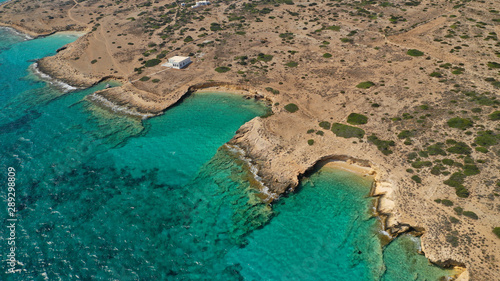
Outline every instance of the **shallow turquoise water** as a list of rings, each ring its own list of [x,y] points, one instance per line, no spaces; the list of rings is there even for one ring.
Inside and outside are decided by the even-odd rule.
[[[0,271],[0,280],[204,280],[434,280],[446,272],[427,265],[426,259],[415,252],[418,241],[398,239],[383,250],[377,235],[378,223],[368,214],[372,201],[367,196],[370,182],[349,174],[322,169],[303,182],[301,191],[279,201],[272,209],[259,201],[250,183],[251,175],[245,162],[230,148],[223,146],[243,123],[268,111],[263,104],[234,95],[210,93],[193,95],[161,116],[145,121],[113,114],[86,101],[85,96],[103,87],[99,85],[88,89],[67,94],[35,78],[27,69],[34,59],[53,54],[57,48],[76,39],[72,36],[58,35],[29,41],[7,29],[0,29],[0,71],[8,75],[0,75],[0,144],[0,169],[4,172],[9,165],[17,169],[17,201],[18,206],[17,253],[21,272],[13,276]],[[1,244],[2,258],[6,258],[5,233],[2,227]],[[6,225],[7,211],[2,206],[0,214]],[[0,173],[0,181],[5,182],[5,173]],[[2,191],[1,195],[4,203],[7,195]]]

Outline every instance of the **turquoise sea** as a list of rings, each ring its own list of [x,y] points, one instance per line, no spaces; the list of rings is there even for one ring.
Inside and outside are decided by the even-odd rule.
[[[0,232],[2,268],[0,280],[388,280],[435,280],[454,273],[430,265],[424,256],[418,254],[419,239],[405,235],[382,247],[379,221],[369,214],[374,202],[368,195],[371,181],[345,172],[322,167],[303,180],[298,192],[281,199],[271,207],[261,202],[251,183],[255,182],[246,162],[234,148],[224,145],[242,124],[269,111],[265,104],[236,95],[216,93],[196,93],[161,116],[145,120],[120,115],[98,107],[87,101],[84,97],[106,86],[101,84],[88,89],[71,89],[59,83],[42,81],[29,70],[36,59],[53,54],[60,47],[75,40],[75,36],[59,34],[32,40],[7,28],[0,28],[0,179],[2,185],[0,215],[3,225]],[[15,167],[17,216],[16,233],[16,274],[7,273],[8,235],[7,193],[6,188],[8,167]]]

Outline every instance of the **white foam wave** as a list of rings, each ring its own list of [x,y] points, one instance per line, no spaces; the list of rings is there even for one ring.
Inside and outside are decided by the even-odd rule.
[[[141,117],[143,120],[152,117],[156,116],[155,114],[147,113],[141,113],[134,110],[132,110],[126,107],[117,105],[102,96],[95,93],[92,94],[88,96],[88,98],[93,101],[97,102],[112,110],[114,112],[123,114],[128,115]]]
[[[34,38],[27,34],[20,32],[13,28],[5,26],[6,27],[0,27],[0,28],[9,30],[9,31],[17,36],[21,37],[25,40],[30,40],[34,39]]]
[[[245,152],[243,149],[236,145],[225,144],[225,147],[230,151],[238,156],[240,160],[244,161],[247,165],[254,178],[261,186],[259,190],[269,198],[274,200],[279,198],[278,194],[270,191],[269,187],[268,187],[263,183],[263,179],[258,175],[258,167],[253,163],[251,158],[247,157]]]
[[[388,232],[384,230],[380,230],[379,233],[391,239],[393,238]]]
[[[33,63],[30,67],[30,68],[34,75],[38,77],[42,80],[57,88],[61,90],[65,93],[79,89],[76,87],[74,87],[68,84],[58,80],[52,77],[51,76],[40,71],[37,63]]]

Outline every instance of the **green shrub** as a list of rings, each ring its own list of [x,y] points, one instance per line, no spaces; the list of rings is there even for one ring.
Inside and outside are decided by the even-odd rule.
[[[257,57],[257,59],[262,61],[267,62],[271,61],[273,58],[273,56],[272,55],[262,54],[264,53],[259,53]]]
[[[407,155],[408,159],[408,160],[412,160],[417,158],[418,156],[419,155],[415,152],[412,152]]]
[[[474,113],[478,113],[482,112],[482,109],[480,108],[473,108],[470,110]]]
[[[373,134],[372,135],[368,137],[368,141],[371,142],[376,145],[379,150],[385,155],[388,155],[393,153],[393,151],[388,148],[391,146],[395,146],[395,145],[394,141],[387,141],[379,139],[378,137]]]
[[[500,136],[500,135],[496,135],[492,132],[494,131],[487,130],[489,131],[479,131],[477,136],[474,141],[476,144],[481,146],[488,147],[494,145],[496,145]]]
[[[91,64],[93,64],[97,63],[97,60],[95,59],[91,61]]]
[[[447,235],[446,237],[446,241],[450,243],[453,247],[457,247],[459,244],[459,240],[457,236],[451,235]]]
[[[494,111],[494,112],[489,115],[488,114],[489,119],[495,121],[500,120],[500,111]]]
[[[184,40],[184,42],[188,43],[189,42],[193,41],[194,40],[191,36],[187,36]]]
[[[438,72],[433,72],[429,75],[432,77],[441,78],[442,77],[442,73]]]
[[[219,73],[224,73],[230,71],[231,69],[230,67],[223,66],[215,68],[215,71]]]
[[[413,168],[417,168],[428,167],[432,166],[432,162],[428,161],[416,161],[411,164]]]
[[[454,223],[459,223],[460,222],[459,219],[456,218],[452,216],[450,216],[450,222],[456,224]]]
[[[447,155],[445,151],[441,148],[442,146],[442,144],[434,144],[427,147],[427,151],[429,155],[440,155],[445,156]]]
[[[316,134],[322,136],[324,135],[324,132],[320,130],[321,131],[317,131]]]
[[[306,142],[308,142],[308,145],[312,146],[314,144],[314,140],[312,139],[310,139]]]
[[[500,227],[496,227],[493,229],[493,233],[499,238],[500,238]]]
[[[467,155],[471,153],[472,151],[472,150],[466,143],[462,142],[456,142],[458,143],[453,146],[448,148],[447,151],[451,153],[458,154],[465,154]]]
[[[367,89],[375,85],[376,84],[370,81],[366,81],[364,82],[359,83],[356,87],[359,88],[363,89]]]
[[[453,209],[458,216],[459,214],[459,216],[463,214],[463,208],[458,206]]]
[[[296,67],[298,66],[298,62],[292,61],[289,62],[285,64],[285,65],[289,67]]]
[[[479,219],[478,218],[477,214],[473,213],[475,212],[469,211],[465,211],[464,210],[463,215],[475,220]]]
[[[463,198],[467,198],[470,194],[468,190],[463,186],[459,187],[457,187],[455,188],[456,194],[459,197]]]
[[[468,165],[464,165],[464,171],[463,171],[466,176],[470,176],[479,174],[480,172],[479,168],[476,165],[472,164],[466,164]]]
[[[473,123],[470,119],[460,118],[461,117],[456,117],[448,120],[447,123],[449,127],[456,128],[464,130],[468,128],[472,127]]]
[[[340,31],[341,26],[340,28],[340,26],[333,25],[328,27],[327,27],[324,29],[335,31]]]
[[[364,115],[355,113],[351,113],[347,118],[347,123],[354,125],[359,125],[366,124],[368,120],[368,117]]]
[[[455,162],[451,159],[446,159],[446,158],[442,160],[442,163],[445,165],[452,166],[454,163]]]
[[[157,83],[160,82],[160,79],[155,79],[151,80],[153,83]]]
[[[147,81],[151,78],[147,76],[144,76],[139,79],[141,81]]]
[[[493,68],[500,68],[500,63],[494,62],[488,62],[488,67]]]
[[[266,91],[270,92],[276,95],[280,93],[280,91],[272,88],[273,87],[266,87],[266,89],[265,87]]]
[[[331,126],[330,122],[326,121],[323,121],[319,123],[319,126],[324,129],[326,130],[330,130]]]
[[[162,60],[158,59],[154,58],[156,59],[152,59],[145,62],[145,66],[148,67],[152,67],[158,65],[161,61]]]
[[[452,201],[447,199],[443,199],[441,202],[443,205],[448,206],[453,206],[453,202]]]
[[[418,175],[414,175],[410,178],[417,183],[421,183],[422,182],[420,177]]]
[[[444,181],[445,184],[452,187],[459,187],[463,186],[466,176],[463,174],[459,172],[456,172],[452,174],[449,179]]]
[[[298,107],[296,104],[291,103],[284,106],[286,107],[283,108],[286,108],[284,109],[291,113],[293,113],[297,111],[298,111],[299,108]]]
[[[413,56],[423,56],[424,54],[424,53],[416,49],[409,49],[407,52],[408,55]]]
[[[404,130],[400,132],[397,137],[400,139],[405,139],[411,137],[415,136],[414,135],[414,133],[412,131],[408,130]]]
[[[490,151],[486,148],[484,147],[476,147],[475,150],[482,153],[486,153]]]
[[[442,169],[443,170],[445,170],[444,166],[440,164],[433,166],[430,172],[430,173],[434,175],[437,175],[441,174]]]
[[[323,54],[323,57],[326,58],[331,58],[332,56],[332,54],[328,53]]]
[[[331,128],[332,131],[336,136],[346,138],[351,138],[355,137],[359,138],[363,138],[365,134],[365,131],[359,128],[343,124],[338,123],[334,123]]]

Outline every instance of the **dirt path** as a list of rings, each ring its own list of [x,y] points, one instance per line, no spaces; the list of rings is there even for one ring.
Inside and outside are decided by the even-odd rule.
[[[401,48],[412,48],[421,50],[433,57],[452,63],[463,63],[466,61],[464,59],[455,55],[451,54],[446,50],[444,49],[429,43],[426,39],[430,39],[427,35],[438,27],[446,23],[447,17],[438,16],[437,18],[419,26],[407,32],[400,34],[386,37],[386,43],[397,46]]]
[[[76,4],[72,6],[67,12],[69,18],[75,22],[80,24],[86,26],[86,23],[83,22],[78,20],[72,16],[72,11],[75,7],[79,5],[79,2],[77,0],[73,0],[75,3]]]

